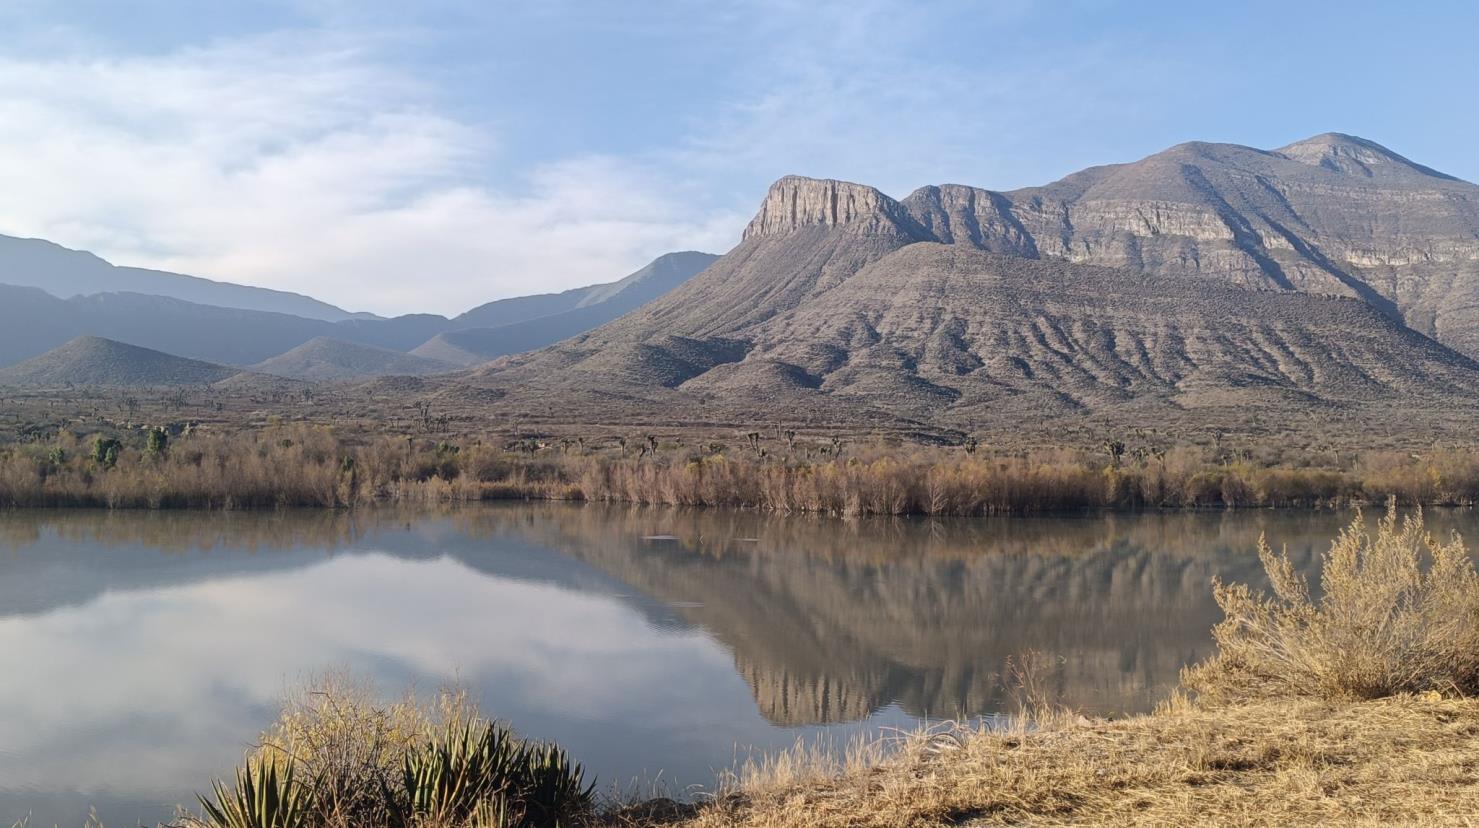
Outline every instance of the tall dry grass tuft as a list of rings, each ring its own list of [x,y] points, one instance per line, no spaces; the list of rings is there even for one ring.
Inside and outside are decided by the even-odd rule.
[[[1359,514],[1324,554],[1319,597],[1313,596],[1305,579],[1296,573],[1286,554],[1275,554],[1261,538],[1258,550],[1272,585],[1273,595],[1255,594],[1246,584],[1216,585],[1216,599],[1227,617],[1213,630],[1218,652],[1211,659],[1184,672],[1182,684],[1200,699],[1216,703],[1297,697],[1336,699],[1373,699],[1406,692],[1436,691],[1469,694],[1479,690],[1479,575],[1460,537],[1441,543],[1426,531],[1420,511],[1399,521],[1394,499],[1372,535]]]
[[[840,779],[858,779],[864,777],[899,752],[904,744],[914,738],[915,734],[900,734],[894,737],[881,738],[854,736],[840,746],[832,739],[825,737],[799,738],[791,747],[771,753],[748,755],[732,769],[720,773],[713,799],[719,800],[738,795],[753,795],[760,792],[777,791],[827,783]]]

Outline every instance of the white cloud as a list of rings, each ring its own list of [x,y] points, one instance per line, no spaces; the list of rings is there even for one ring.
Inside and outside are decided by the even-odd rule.
[[[615,279],[666,250],[689,247],[723,251],[734,241],[743,218],[725,214],[697,215],[684,205],[690,194],[682,185],[641,164],[602,156],[569,160],[529,170],[512,193],[480,186],[480,171],[496,159],[496,142],[486,131],[440,114],[434,92],[377,64],[361,45],[276,35],[152,56],[0,60],[0,233],[37,236],[97,252],[110,260],[313,294],[351,309],[384,313],[457,312],[490,299]]]

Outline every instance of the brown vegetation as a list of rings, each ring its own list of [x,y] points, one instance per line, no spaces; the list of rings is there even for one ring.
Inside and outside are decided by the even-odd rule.
[[[0,506],[198,507],[231,509],[289,506],[347,507],[385,501],[439,502],[513,498],[603,501],[675,506],[721,506],[848,516],[909,514],[967,516],[1115,508],[1250,507],[1325,506],[1379,502],[1393,496],[1403,504],[1469,505],[1479,496],[1479,451],[1447,448],[1423,454],[1378,453],[1285,457],[1194,446],[1151,450],[1114,441],[1099,450],[985,451],[968,442],[964,448],[798,441],[794,434],[765,442],[754,432],[731,444],[705,442],[691,448],[646,436],[587,445],[584,440],[490,439],[435,440],[397,436],[341,437],[326,426],[273,425],[237,432],[187,431],[170,437],[162,428],[117,430],[93,434],[65,431],[46,439],[0,447]]]
[[[1358,703],[1277,700],[1217,709],[1183,706],[1115,722],[1069,717],[1000,729],[941,730],[900,740],[882,761],[839,762],[833,773],[814,773],[810,763],[774,762],[741,779],[737,789],[679,819],[662,822],[635,814],[625,825],[681,824],[690,828],[842,828],[965,825],[1204,825],[1227,826],[1347,825],[1466,825],[1479,807],[1479,781],[1472,772],[1479,721],[1479,701],[1405,696]]]
[[[1372,699],[1403,693],[1439,691],[1467,696],[1479,691],[1479,578],[1467,548],[1457,535],[1442,543],[1426,532],[1420,512],[1399,524],[1394,505],[1370,535],[1358,516],[1340,535],[1323,558],[1318,599],[1286,555],[1274,553],[1261,538],[1258,551],[1275,594],[1271,597],[1256,595],[1245,584],[1217,585],[1217,599],[1227,618],[1214,629],[1217,657],[1186,672],[1182,684],[1204,700],[1233,701],[1249,699],[1314,696],[1336,699]]]

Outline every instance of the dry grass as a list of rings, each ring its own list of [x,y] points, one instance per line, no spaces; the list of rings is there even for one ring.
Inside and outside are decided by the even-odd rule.
[[[439,441],[381,433],[346,437],[328,427],[296,424],[229,432],[195,431],[173,436],[164,451],[150,451],[147,429],[59,434],[42,441],[0,446],[0,506],[96,506],[112,508],[269,508],[285,506],[349,507],[378,502],[447,502],[512,498],[624,502],[643,505],[739,507],[785,513],[964,516],[1073,511],[1107,508],[1317,507],[1381,501],[1393,496],[1403,503],[1465,505],[1479,500],[1479,452],[1454,448],[1422,455],[1355,455],[1324,458],[1232,456],[1224,450],[1185,446],[1162,450],[1137,446],[1120,454],[1066,449],[994,452],[882,443],[855,446],[797,439],[667,444],[655,437],[617,441],[513,439],[493,435]],[[98,439],[119,441],[109,458],[98,460]]]
[[[885,759],[820,779],[807,772],[761,772],[743,780],[739,790],[667,823],[631,818],[625,824],[680,824],[696,828],[818,828],[968,825],[1160,825],[1276,826],[1299,825],[1468,825],[1479,819],[1479,748],[1479,701],[1404,696],[1367,702],[1271,701],[1230,708],[1206,708],[1182,704],[1151,715],[1117,721],[1059,720],[998,730],[979,729],[925,734],[896,745]]]
[[[1205,700],[1218,701],[1315,696],[1334,699],[1372,699],[1404,692],[1440,691],[1468,695],[1479,691],[1479,575],[1462,540],[1456,536],[1442,543],[1426,532],[1420,512],[1399,522],[1394,502],[1373,534],[1366,531],[1359,513],[1324,555],[1318,599],[1285,555],[1274,553],[1262,538],[1258,550],[1273,587],[1273,596],[1256,595],[1245,585],[1218,585],[1215,595],[1226,617],[1214,630],[1218,655],[1184,674],[1182,685]]]
[[[291,760],[307,778],[316,780],[315,805],[322,825],[386,825],[392,821],[383,792],[397,784],[407,755],[432,739],[448,724],[470,721],[476,714],[460,691],[441,691],[429,704],[410,696],[389,704],[381,703],[372,687],[340,673],[324,677],[288,696],[278,719],[264,732],[254,754],[266,758]]]
[[[329,674],[287,697],[279,716],[244,759],[243,770],[292,768],[285,789],[304,805],[290,824],[270,817],[230,822],[230,828],[571,828],[588,823],[591,812],[590,788],[583,786],[581,769],[556,747],[527,743],[483,717],[461,689],[443,689],[428,701],[409,694],[399,701],[384,703],[371,686],[342,674]],[[208,828],[217,822],[185,811],[174,824],[178,828]],[[239,800],[230,787],[216,787],[216,803]],[[469,739],[457,744],[459,734]]]

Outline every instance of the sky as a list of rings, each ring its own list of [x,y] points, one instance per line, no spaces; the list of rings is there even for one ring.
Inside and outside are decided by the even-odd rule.
[[[1479,30],[1479,3],[1245,2],[1240,3],[988,0],[643,0],[639,2],[400,0],[0,0],[0,234],[42,237],[114,261],[305,293],[355,311],[457,313],[489,300],[616,280],[664,252],[689,248],[721,253],[732,247],[772,181],[787,173],[859,181],[899,197],[926,184],[963,183],[996,189],[1042,184],[1089,165],[1133,160],[1186,140],[1227,141],[1272,149],[1327,130],[1357,134],[1461,179],[1479,180],[1474,32]]]

